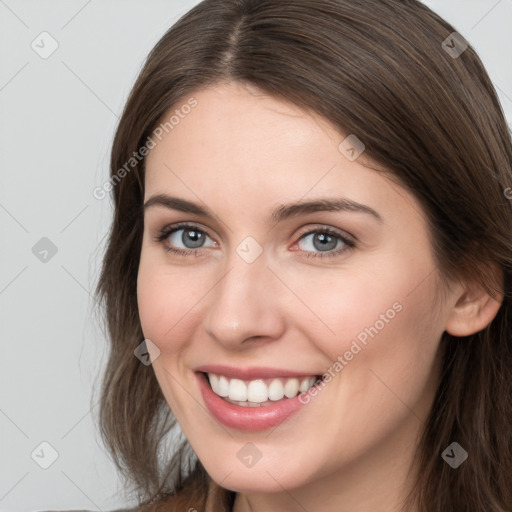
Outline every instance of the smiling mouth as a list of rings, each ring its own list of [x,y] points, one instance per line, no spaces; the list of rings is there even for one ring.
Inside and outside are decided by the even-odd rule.
[[[299,378],[295,377],[291,378],[286,377],[264,378],[252,380],[244,380],[227,377],[223,375],[207,372],[202,372],[214,393],[225,401],[232,404],[244,407],[255,407],[268,406],[280,401],[295,397],[301,393],[307,392],[322,377],[318,375],[313,375]]]

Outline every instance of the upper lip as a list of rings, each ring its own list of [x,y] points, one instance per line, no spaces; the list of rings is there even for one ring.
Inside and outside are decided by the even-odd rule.
[[[291,378],[296,377],[303,377],[319,375],[312,372],[304,372],[292,370],[266,367],[251,367],[247,368],[239,367],[235,367],[224,365],[204,365],[194,369],[198,372],[210,373],[218,375],[222,375],[229,378],[234,378],[247,381],[262,378],[270,378],[287,377]]]

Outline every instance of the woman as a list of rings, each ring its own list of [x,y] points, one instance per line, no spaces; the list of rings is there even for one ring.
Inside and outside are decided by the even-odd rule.
[[[111,349],[102,389],[100,427],[114,460],[137,492],[141,510],[236,511],[512,511],[512,437],[511,243],[512,209],[505,191],[512,183],[512,142],[496,94],[476,53],[446,22],[416,0],[204,0],[180,19],[153,48],[127,102],[113,144],[110,185],[116,209],[97,293],[106,307]],[[174,454],[176,420],[183,435],[181,449]]]

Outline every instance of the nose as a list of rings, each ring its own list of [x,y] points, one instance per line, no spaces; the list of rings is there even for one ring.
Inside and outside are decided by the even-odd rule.
[[[231,350],[244,350],[257,342],[262,343],[278,339],[282,336],[286,326],[285,313],[282,307],[284,289],[283,285],[269,268],[263,255],[249,264],[235,253],[228,263],[226,271],[211,291],[209,306],[204,318],[204,324],[207,335],[217,343]]]

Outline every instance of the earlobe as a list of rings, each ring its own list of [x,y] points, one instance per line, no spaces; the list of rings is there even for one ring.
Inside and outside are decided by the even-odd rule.
[[[481,287],[473,287],[464,289],[449,313],[446,324],[445,330],[450,334],[457,337],[469,336],[482,330],[490,324],[497,314],[503,300],[503,296],[501,292],[493,298],[486,290]]]

